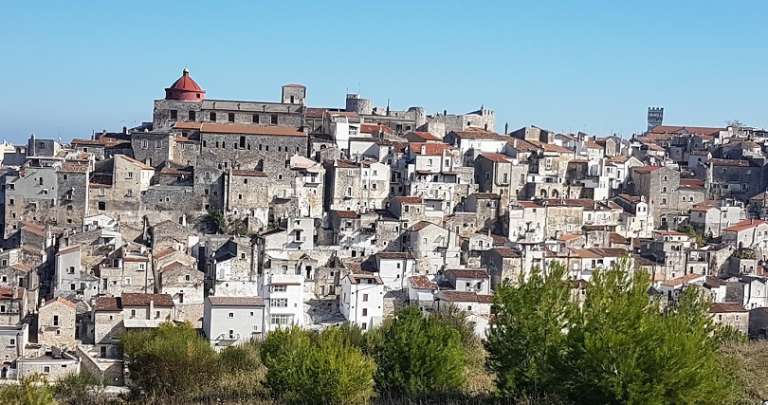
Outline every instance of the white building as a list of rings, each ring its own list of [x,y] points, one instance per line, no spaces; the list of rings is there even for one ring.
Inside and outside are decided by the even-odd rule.
[[[245,343],[253,339],[259,339],[263,337],[266,330],[265,317],[265,304],[263,299],[259,297],[233,297],[209,296],[205,302],[203,324],[203,332],[216,350],[221,349],[229,345]]]
[[[403,290],[406,286],[405,280],[416,272],[416,262],[414,257],[408,252],[379,252],[375,255],[379,276],[384,284],[386,290]]]
[[[438,285],[427,276],[423,275],[408,277],[407,283],[408,287],[408,299],[410,304],[418,306],[423,310],[433,310],[434,294],[438,289]]]
[[[302,326],[304,323],[304,306],[303,302],[304,290],[304,276],[291,274],[270,274],[267,278],[264,287],[265,306],[267,307],[268,321],[267,329],[270,331],[283,327],[289,327],[293,325]]]
[[[341,280],[342,295],[341,293],[340,311],[349,322],[357,325],[364,331],[369,330],[379,324],[383,319],[383,310],[384,284],[379,276],[369,273],[350,273]]]

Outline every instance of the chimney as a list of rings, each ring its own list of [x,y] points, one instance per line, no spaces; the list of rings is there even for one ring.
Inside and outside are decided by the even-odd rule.
[[[124,126],[123,125],[122,130],[123,135],[127,135],[127,128],[128,127]]]

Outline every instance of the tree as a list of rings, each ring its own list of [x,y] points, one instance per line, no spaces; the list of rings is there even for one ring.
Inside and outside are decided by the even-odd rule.
[[[708,304],[694,288],[686,289],[675,304],[663,309],[657,299],[649,297],[650,280],[646,273],[629,271],[626,261],[613,269],[596,271],[587,286],[583,306],[563,304],[564,282],[550,279],[564,276],[564,271],[558,269],[546,277],[535,275],[516,286],[504,285],[498,293],[496,321],[489,335],[489,367],[496,372],[500,392],[508,398],[530,393],[553,393],[576,404],[667,404],[723,404],[732,400],[722,356],[718,351],[720,331],[707,312]],[[535,310],[546,312],[548,306],[555,309],[555,314],[547,316]],[[525,359],[522,354],[531,349],[533,359]],[[543,297],[556,297],[560,299],[547,301]],[[534,321],[526,321],[525,317],[533,317]]]
[[[378,366],[375,377],[377,389],[381,392],[397,395],[416,396],[457,392],[464,384],[466,355],[462,342],[462,334],[456,327],[438,317],[425,317],[417,307],[407,307],[400,311],[392,318],[386,320],[380,328],[371,332],[369,351],[376,360]]]
[[[217,381],[219,368],[216,353],[207,341],[199,336],[196,330],[187,323],[181,324],[164,323],[157,328],[127,332],[122,335],[121,342],[132,383],[145,395],[161,397],[173,396],[178,398],[189,397],[204,390]]]
[[[375,367],[374,362],[363,354],[361,349],[352,345],[345,331],[337,327],[332,327],[318,333],[294,327],[290,329],[273,331],[267,337],[261,348],[262,363],[267,367],[267,384],[277,398],[286,403],[309,403],[354,404],[366,402],[373,393],[373,374]]]
[[[565,277],[565,267],[554,264],[546,275],[536,268],[527,280],[520,278],[515,285],[508,282],[497,289],[494,299],[495,319],[487,338],[486,347],[489,353],[487,363],[490,370],[495,373],[499,393],[508,397],[539,395],[549,390],[558,378],[556,368],[564,347],[565,336],[563,332],[574,315],[575,307],[571,300],[570,286]]]

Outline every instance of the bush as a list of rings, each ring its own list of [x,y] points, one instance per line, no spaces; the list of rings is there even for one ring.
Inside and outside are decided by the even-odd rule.
[[[371,332],[369,351],[376,360],[378,367],[375,377],[378,392],[393,395],[418,396],[444,394],[459,391],[465,380],[465,366],[466,358],[461,332],[455,327],[438,317],[425,317],[417,307],[407,307],[396,314],[394,318],[385,320],[381,327]]]
[[[130,374],[130,379],[135,388],[145,395],[162,398],[172,396],[179,398],[189,397],[204,390],[216,382],[219,370],[216,353],[207,341],[200,337],[188,323],[177,325],[170,323],[165,323],[156,328],[139,331],[130,331],[123,334],[121,342]]]
[[[5,385],[0,387],[0,404],[7,405],[52,405],[56,403],[53,394],[53,390],[49,384],[39,374],[34,376],[22,378],[18,385],[14,384]]]
[[[82,405],[98,405],[108,403],[106,396],[103,391],[103,387],[98,380],[83,370],[80,374],[72,373],[57,381],[54,387],[55,396],[58,401],[63,404]]]
[[[375,367],[374,363],[362,353],[360,349],[351,345],[347,334],[338,327],[329,328],[319,333],[294,328],[274,331],[269,334],[261,348],[262,361],[267,368],[267,384],[274,396],[286,403],[310,403],[355,404],[367,402],[373,392],[373,374]]]
[[[254,371],[261,366],[257,344],[249,343],[241,345],[235,345],[227,347],[219,353],[219,363],[220,367],[223,372],[237,372]]]

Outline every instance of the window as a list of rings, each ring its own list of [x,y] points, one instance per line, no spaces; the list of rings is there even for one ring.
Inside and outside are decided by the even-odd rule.
[[[367,294],[363,294],[363,302],[367,302],[369,297],[369,295]]]
[[[260,120],[258,114],[253,114],[252,118],[252,122],[256,124],[258,124]]]
[[[272,114],[270,117],[270,121],[272,125],[277,125],[278,123],[278,118],[277,114]]]
[[[280,326],[289,325],[293,323],[293,315],[287,314],[271,314],[270,319],[270,323],[273,325]]]
[[[176,120],[177,118],[178,113],[177,110],[173,109],[175,110],[170,110],[170,117],[172,120]]]
[[[158,319],[159,319],[161,315],[160,311],[156,311],[155,314],[155,318]]]
[[[287,288],[286,285],[272,285],[271,288],[271,292],[285,292]]]
[[[53,326],[59,326],[59,317],[58,315],[54,315],[53,318]]]
[[[189,111],[188,114],[188,120],[191,121],[195,121],[196,119],[196,112],[194,111]]]
[[[228,313],[228,318],[230,319],[234,319],[234,313],[230,313],[232,312]]]
[[[44,366],[43,368],[43,372],[46,373],[50,373],[50,366]]]
[[[234,339],[234,330],[230,330],[228,331],[229,339]]]
[[[278,298],[276,299],[271,299],[270,301],[270,305],[271,307],[275,307],[284,308],[288,306],[287,298]]]
[[[365,322],[364,321],[361,325],[361,329],[363,330],[367,330],[367,323]]]
[[[228,121],[232,123],[236,122],[235,121],[235,114],[233,113],[229,113],[228,116]]]
[[[191,280],[191,276],[188,274],[186,274],[185,277],[185,281],[189,281]]]
[[[136,315],[136,311],[137,310],[133,309],[131,311],[131,318],[134,318]]]
[[[240,148],[245,148],[246,142],[245,136],[241,136],[239,140],[239,144]]]
[[[216,114],[215,112],[211,112],[209,115],[209,120],[212,122],[216,122]]]
[[[98,209],[99,211],[103,211],[106,210],[106,203],[103,201],[99,201],[98,204]]]

